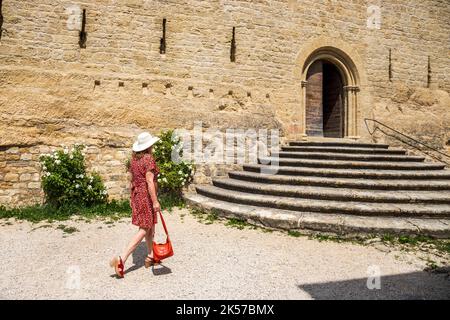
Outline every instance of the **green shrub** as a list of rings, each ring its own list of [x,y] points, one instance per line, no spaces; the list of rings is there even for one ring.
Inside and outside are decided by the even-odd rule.
[[[182,142],[180,138],[175,136],[173,130],[169,130],[165,131],[162,131],[159,135],[160,140],[153,146],[153,154],[160,170],[160,174],[158,178],[158,185],[163,192],[172,192],[179,193],[184,186],[191,182],[194,169],[193,164],[184,161],[180,161],[177,163],[172,160],[172,152],[174,151],[178,153],[181,158],[182,156]]]
[[[85,159],[82,152],[84,145],[75,145],[70,151],[67,147],[56,151],[52,154],[48,155],[41,155],[40,159],[43,173],[41,181],[47,203],[59,207],[69,205],[73,205],[90,206],[96,204],[106,203],[108,198],[107,192],[100,176],[96,173],[89,174],[86,172]]]

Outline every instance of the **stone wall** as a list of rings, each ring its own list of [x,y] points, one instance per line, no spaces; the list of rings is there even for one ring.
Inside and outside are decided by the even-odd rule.
[[[448,92],[438,89],[416,88],[412,88],[402,84],[394,84],[391,90],[392,94],[389,99],[381,99],[374,104],[373,113],[374,118],[410,137],[418,140],[432,147],[450,155],[450,97]],[[425,156],[431,151],[431,155],[450,163],[450,158],[443,157],[429,149],[387,128],[380,126],[384,133],[376,131],[373,138],[377,142],[390,144],[394,146],[410,149],[414,153]],[[372,131],[375,124],[368,122],[369,127]],[[400,142],[400,139],[411,145]]]
[[[40,183],[41,171],[41,167],[39,163],[39,156],[42,154],[51,153],[61,146],[31,146],[29,147],[13,147],[1,149],[0,158],[1,173],[0,174],[0,204],[10,207],[14,207],[20,205],[30,205],[43,202],[44,196]],[[129,194],[129,178],[125,168],[125,162],[129,154],[129,148],[116,148],[106,147],[100,148],[94,145],[85,148],[86,162],[89,171],[96,171],[104,178],[106,187],[111,198],[116,199],[126,198]]]
[[[333,46],[348,54],[359,71],[361,99],[358,112],[359,136],[371,140],[361,119],[375,117],[442,146],[448,141],[448,93],[450,89],[449,36],[450,2],[435,0],[395,0],[391,1],[339,0],[316,1],[274,0],[248,1],[214,0],[210,1],[190,0],[153,1],[147,0],[40,0],[9,0],[2,2],[3,30],[0,41],[0,150],[1,204],[16,203],[38,198],[35,154],[27,151],[77,142],[98,148],[96,167],[105,169],[104,178],[111,181],[109,188],[120,198],[125,179],[117,163],[116,152],[128,150],[135,135],[145,129],[154,133],[167,128],[192,128],[194,121],[202,121],[204,128],[280,128],[284,139],[295,138],[303,128],[299,120],[300,84],[297,77],[308,54],[323,46]],[[80,48],[81,9],[86,9],[86,48]],[[233,27],[236,27],[236,62],[230,62],[230,45]],[[163,18],[166,18],[166,54],[160,54]],[[378,12],[371,9],[370,5],[378,5],[381,10],[380,26],[371,22]],[[431,96],[439,95],[433,103],[420,97]],[[23,154],[32,154],[32,160],[21,159]],[[431,73],[427,72],[429,56]],[[428,89],[428,74],[432,77]],[[389,80],[389,64],[392,76]],[[392,53],[389,63],[389,48]]]

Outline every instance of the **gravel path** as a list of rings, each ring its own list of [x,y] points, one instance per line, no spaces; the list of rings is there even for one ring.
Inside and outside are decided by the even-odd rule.
[[[143,242],[127,264],[128,270],[124,279],[116,279],[109,265],[110,258],[121,251],[136,230],[127,218],[110,225],[107,221],[95,220],[89,223],[74,220],[54,223],[50,228],[47,223],[33,224],[26,222],[0,220],[0,258],[3,262],[0,266],[0,298],[7,299],[226,299],[410,299],[450,299],[450,281],[447,275],[424,272],[425,263],[412,253],[404,252],[383,252],[373,246],[365,246],[347,243],[321,242],[303,237],[296,238],[280,232],[267,233],[259,229],[238,230],[218,222],[208,225],[200,223],[184,208],[165,215],[176,254],[161,266],[150,269],[143,268],[143,259],[146,253],[146,246]],[[377,269],[381,271],[380,289],[368,290],[367,285],[368,271]],[[80,231],[68,234],[56,227],[61,224],[75,227]]]

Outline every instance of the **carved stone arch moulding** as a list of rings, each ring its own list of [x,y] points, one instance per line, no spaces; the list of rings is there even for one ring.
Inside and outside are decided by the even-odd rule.
[[[294,77],[301,91],[299,114],[297,118],[301,123],[301,136],[307,136],[306,131],[306,106],[307,74],[311,65],[318,60],[326,61],[331,63],[336,66],[340,73],[344,84],[343,90],[345,114],[345,137],[355,139],[359,138],[360,112],[361,99],[360,98],[362,88],[364,88],[366,83],[366,77],[364,72],[363,63],[356,51],[347,44],[339,40],[334,39],[328,40],[321,38],[315,40],[304,46],[297,56],[294,71]]]

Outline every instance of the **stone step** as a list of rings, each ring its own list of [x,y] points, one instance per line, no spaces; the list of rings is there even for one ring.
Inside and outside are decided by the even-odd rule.
[[[416,180],[433,179],[446,180],[450,179],[450,170],[373,170],[351,169],[343,168],[345,169],[322,168],[318,171],[317,168],[308,168],[285,166],[280,166],[274,171],[270,165],[252,164],[244,164],[242,168],[246,171],[257,172],[261,172],[262,169],[266,171],[262,173],[270,173],[282,175],[301,176],[331,177],[338,178],[351,178],[374,179],[404,179],[408,180],[412,179]]]
[[[281,151],[278,152],[273,152],[271,156],[274,157],[286,158],[299,159],[321,159],[338,160],[361,161],[367,161],[390,162],[423,162],[426,158],[418,156],[394,155],[384,155],[362,154],[353,154],[333,153],[311,152],[301,152]]]
[[[235,171],[229,172],[229,176],[234,179],[272,184],[292,185],[311,186],[316,186],[338,188],[351,188],[358,189],[381,190],[450,190],[450,175],[448,181],[442,180],[392,180],[349,178],[308,177],[298,176],[263,174],[255,172],[245,171]]]
[[[436,238],[450,238],[450,219],[412,218],[390,217],[379,217],[361,216],[333,213],[302,212],[270,208],[264,208],[256,206],[232,203],[215,199],[194,193],[188,193],[183,195],[188,205],[193,206],[206,211],[213,211],[222,217],[242,219],[252,224],[272,229],[287,230],[296,230],[306,233],[332,233],[350,237],[369,234],[380,235],[388,234],[395,235],[417,235],[428,236]]]
[[[445,168],[445,164],[437,163],[404,162],[370,162],[356,161],[334,160],[318,160],[302,159],[282,158],[278,159],[271,157],[262,157],[258,158],[258,163],[267,164],[278,162],[279,166],[309,167],[316,168],[327,168],[360,169],[396,170],[440,170]]]
[[[299,152],[308,152],[343,153],[348,154],[352,153],[363,154],[390,154],[405,155],[407,150],[400,149],[396,149],[388,148],[390,149],[370,148],[358,148],[338,147],[316,146],[282,146],[281,149],[282,151]]]
[[[319,200],[309,199],[300,199],[289,197],[255,194],[229,190],[209,185],[196,186],[196,191],[201,195],[220,200],[236,203],[264,207],[305,212],[336,213],[366,216],[382,216],[405,217],[430,217],[437,218],[450,217],[450,206],[445,204],[408,204],[400,203],[396,204],[386,203],[369,203],[350,201]]]
[[[222,178],[218,179],[213,179],[213,185],[220,188],[256,194],[264,194],[276,196],[290,197],[306,199],[317,199],[364,202],[393,203],[419,203],[424,204],[428,203],[443,204],[450,204],[450,191],[398,191],[394,192],[375,190],[357,190],[345,188],[316,187],[312,186],[296,186],[292,185],[288,186],[281,184],[270,184],[246,181],[229,178]]]
[[[343,140],[337,141],[328,141],[324,140],[326,141],[295,141],[289,142],[289,146],[319,146],[336,147],[359,148],[375,148],[386,149],[390,146],[386,144],[367,143],[347,141]]]

